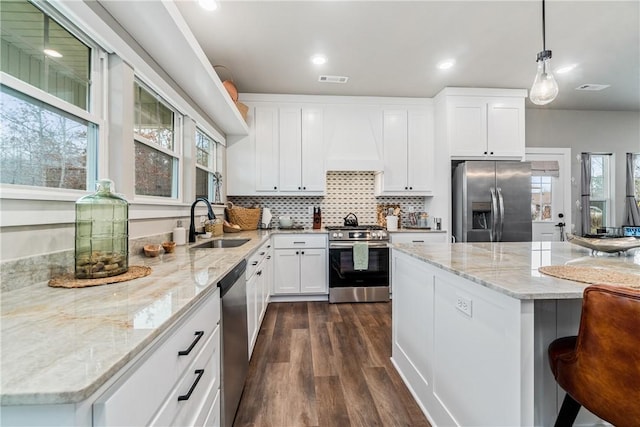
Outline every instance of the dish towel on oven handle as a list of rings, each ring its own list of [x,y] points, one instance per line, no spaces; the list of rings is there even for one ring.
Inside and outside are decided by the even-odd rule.
[[[368,244],[365,242],[353,242],[353,258],[354,270],[367,270],[369,262],[369,255]]]

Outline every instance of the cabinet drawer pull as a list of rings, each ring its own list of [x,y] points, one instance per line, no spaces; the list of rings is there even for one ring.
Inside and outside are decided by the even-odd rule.
[[[185,350],[179,351],[178,354],[179,356],[183,356],[187,355],[191,352],[198,342],[203,336],[204,335],[204,331],[196,331],[194,335],[196,336],[196,337],[189,347]]]
[[[412,240],[412,243],[424,243],[424,240]]]
[[[178,401],[181,401],[188,400],[201,378],[204,373],[204,369],[198,369],[193,372],[197,375],[197,376],[195,380],[192,384],[189,390],[186,395],[182,395],[178,396]]]
[[[257,261],[255,261],[250,265],[254,266],[258,265],[259,262]]]
[[[262,273],[262,270],[261,270],[256,273],[259,277]]]
[[[265,254],[265,252],[260,252],[259,254],[260,256],[264,256]]]
[[[305,241],[294,241],[293,244],[304,244],[307,242]]]

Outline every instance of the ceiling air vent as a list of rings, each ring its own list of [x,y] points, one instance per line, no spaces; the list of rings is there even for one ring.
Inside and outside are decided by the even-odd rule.
[[[609,87],[611,85],[595,84],[584,84],[574,89],[581,91],[599,91]]]
[[[348,82],[348,77],[344,76],[342,76],[320,75],[318,81],[322,83],[339,83],[343,84]]]

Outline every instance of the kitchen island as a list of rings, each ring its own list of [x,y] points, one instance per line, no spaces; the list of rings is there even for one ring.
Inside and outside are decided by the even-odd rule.
[[[393,245],[392,261],[393,305],[393,337],[392,360],[421,407],[434,426],[450,425],[507,426],[552,425],[565,392],[558,388],[550,371],[546,353],[547,345],[557,337],[575,335],[579,324],[582,293],[587,284],[545,276],[538,272],[538,267],[549,265],[586,265],[637,274],[640,285],[640,250],[631,251],[625,256],[610,255],[590,256],[589,250],[563,242],[530,242],[520,243],[397,244]],[[575,425],[594,425],[600,421],[583,408]]]

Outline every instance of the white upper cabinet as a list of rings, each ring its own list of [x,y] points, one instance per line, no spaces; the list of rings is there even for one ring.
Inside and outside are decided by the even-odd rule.
[[[301,183],[304,191],[324,192],[326,180],[325,161],[325,151],[323,137],[323,131],[324,117],[322,108],[318,107],[306,107],[302,109],[302,152],[301,156],[302,172],[302,179]]]
[[[278,191],[279,181],[279,142],[278,109],[275,107],[269,107],[257,106],[255,109],[254,133],[255,143],[255,173],[256,178],[255,191]],[[250,174],[251,170],[241,164],[236,166],[244,168],[243,173]]]
[[[227,145],[227,195],[323,195],[325,190],[324,148],[323,143],[323,109],[319,107],[303,107],[295,105],[264,102],[254,103],[247,102],[249,109],[248,121],[250,133],[249,137],[239,138],[229,137]]]
[[[428,196],[433,194],[433,155],[434,147],[433,124],[433,109],[412,109],[385,110],[383,116],[383,131],[384,165],[383,172],[376,175],[376,193],[386,195],[405,195]]]
[[[493,90],[446,88],[438,97],[444,96],[444,103],[446,122],[446,143],[452,158],[467,159],[523,159],[525,148],[525,102],[526,90]]]
[[[280,117],[279,121],[280,125],[280,150],[281,154],[280,159],[280,191],[295,191],[302,190],[301,178],[302,176],[302,164],[301,160],[302,156],[302,133],[301,108],[280,108]],[[257,143],[261,142],[257,140]]]
[[[289,107],[280,109],[280,191],[291,192],[315,192],[320,193],[324,192],[325,178],[322,133],[322,124],[323,112],[321,108],[310,108]]]

